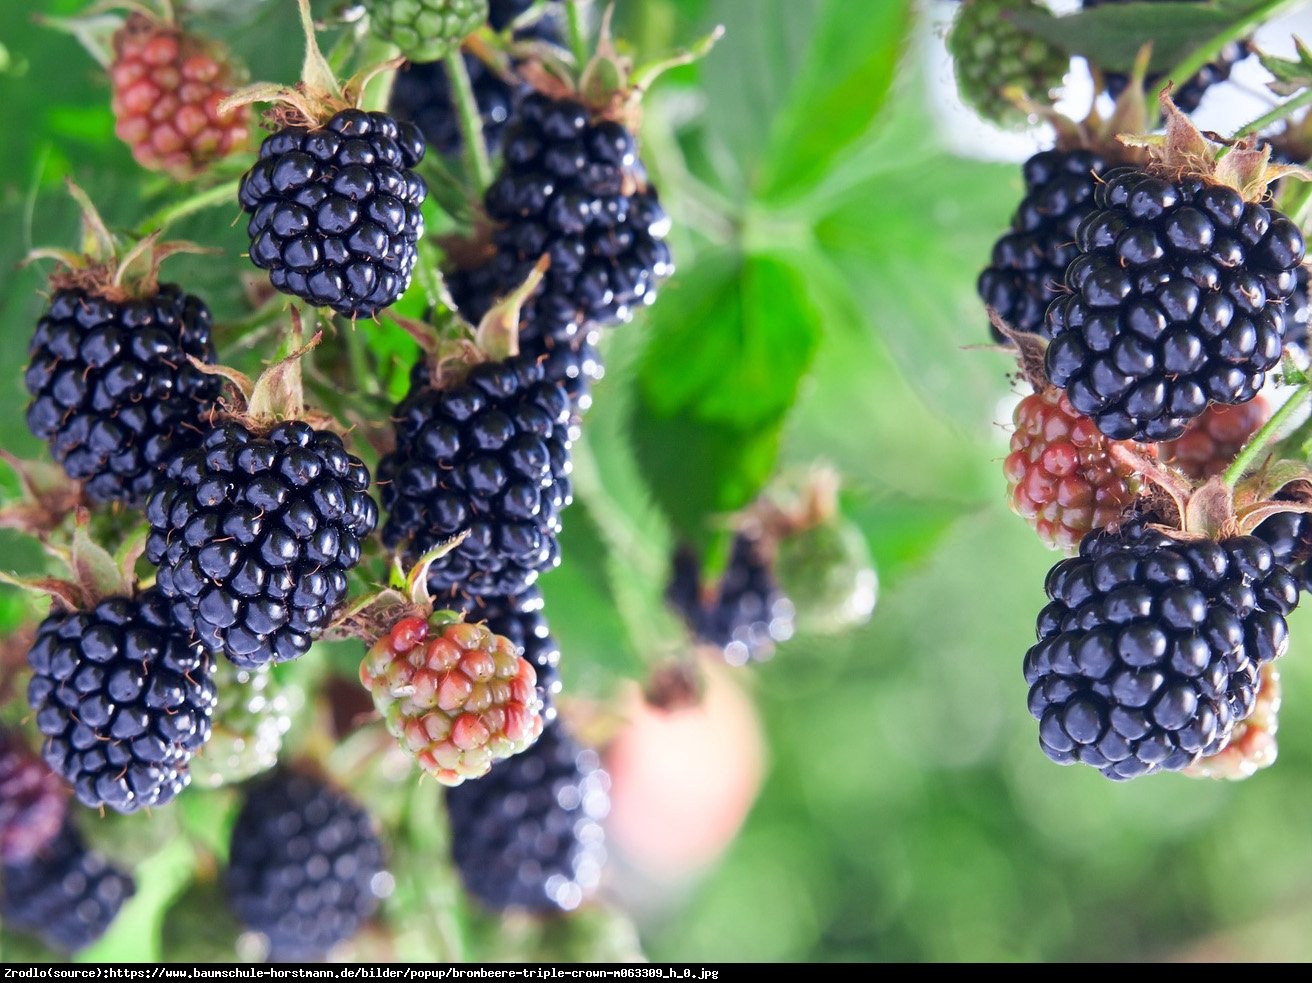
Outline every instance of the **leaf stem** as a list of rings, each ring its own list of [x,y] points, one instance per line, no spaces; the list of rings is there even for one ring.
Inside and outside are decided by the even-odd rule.
[[[1228,44],[1239,41],[1251,35],[1256,28],[1269,19],[1303,4],[1306,0],[1268,0],[1252,10],[1228,28],[1191,52],[1165,75],[1178,86],[1194,76],[1206,65],[1214,60]]]
[[[211,207],[235,200],[241,179],[233,179],[211,187],[165,207],[150,215],[137,226],[136,235],[143,236],[164,229],[175,221]]]
[[[1305,382],[1297,387],[1286,402],[1280,407],[1239,453],[1222,476],[1223,483],[1232,490],[1238,482],[1253,466],[1264,452],[1277,441],[1281,432],[1312,397],[1312,383]]]
[[[446,54],[444,61],[451,82],[463,140],[463,152],[469,179],[474,181],[478,198],[492,182],[492,171],[482,128],[482,119],[461,50],[457,49]]]

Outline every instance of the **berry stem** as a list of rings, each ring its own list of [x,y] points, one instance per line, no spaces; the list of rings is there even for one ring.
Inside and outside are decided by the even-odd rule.
[[[1239,481],[1257,462],[1260,456],[1278,439],[1281,432],[1312,397],[1312,383],[1303,383],[1295,389],[1286,402],[1281,406],[1238,454],[1222,476],[1222,481],[1227,488],[1233,490]]]
[[[227,202],[235,202],[240,179],[234,179],[214,186],[164,207],[149,216],[138,225],[135,234],[141,236],[164,230],[173,222],[214,206]]]
[[[474,180],[479,198],[492,182],[492,170],[483,133],[481,116],[468,72],[461,51],[457,49],[447,54],[443,59],[451,81],[462,134],[464,155],[468,177]]]
[[[1245,16],[1233,23],[1226,29],[1190,53],[1167,73],[1166,77],[1178,86],[1198,73],[1203,67],[1217,58],[1226,45],[1239,41],[1251,35],[1261,24],[1301,5],[1305,0],[1266,0],[1266,2],[1249,10]]]
[[[1312,104],[1312,88],[1304,90],[1297,95],[1278,104],[1268,111],[1242,127],[1233,134],[1236,139],[1259,133],[1274,123],[1291,115],[1300,109]]]

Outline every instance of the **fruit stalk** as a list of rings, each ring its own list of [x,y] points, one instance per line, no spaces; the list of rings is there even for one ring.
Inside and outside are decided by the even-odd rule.
[[[1254,465],[1261,454],[1276,441],[1281,432],[1312,395],[1312,383],[1303,382],[1239,453],[1224,473],[1222,479],[1227,488],[1233,489],[1246,472]]]
[[[463,144],[462,150],[469,179],[474,180],[476,194],[480,197],[494,179],[482,128],[482,119],[473,88],[461,51],[457,48],[446,55],[443,60],[452,84],[453,102],[459,119]]]

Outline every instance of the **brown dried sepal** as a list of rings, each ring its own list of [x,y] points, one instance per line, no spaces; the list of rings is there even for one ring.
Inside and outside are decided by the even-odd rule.
[[[78,508],[87,506],[81,485],[69,478],[62,468],[49,463],[23,460],[0,448],[0,458],[13,470],[19,481],[22,492],[21,498],[0,508],[0,528],[12,529],[40,539],[45,539],[64,524],[69,516]]]

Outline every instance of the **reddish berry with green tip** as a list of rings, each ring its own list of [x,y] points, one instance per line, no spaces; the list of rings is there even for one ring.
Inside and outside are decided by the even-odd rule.
[[[1264,397],[1259,396],[1248,403],[1231,406],[1214,402],[1193,422],[1180,438],[1160,444],[1159,449],[1162,460],[1194,480],[1204,480],[1222,474],[1249,440],[1270,417],[1270,408]]]

